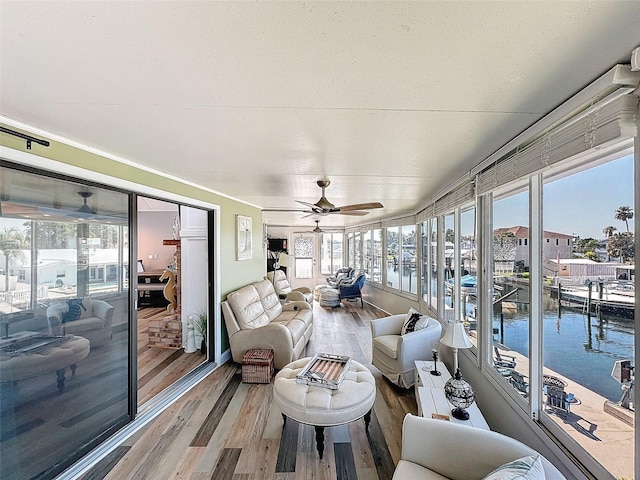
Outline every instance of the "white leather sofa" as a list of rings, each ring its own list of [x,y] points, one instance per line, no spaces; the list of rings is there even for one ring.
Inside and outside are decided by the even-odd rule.
[[[228,334],[233,360],[240,364],[243,354],[250,348],[269,348],[274,350],[274,368],[279,369],[301,356],[313,331],[313,313],[311,305],[305,301],[294,301],[282,305],[271,282],[266,279],[229,293],[226,300],[222,302],[222,310]]]
[[[500,466],[529,455],[540,455],[536,451],[515,439],[496,432],[453,423],[447,421],[430,419],[407,414],[403,422],[401,458],[397,465],[392,480],[408,479],[413,480],[481,480]],[[565,478],[547,459],[541,456],[545,480],[561,480]],[[532,476],[519,478],[536,478]]]
[[[415,382],[414,361],[419,360],[429,360],[433,357],[431,343],[439,341],[442,331],[442,327],[439,321],[433,318],[429,318],[425,327],[405,335],[401,335],[402,328],[406,319],[407,314],[400,314],[372,320],[370,324],[372,332],[372,364],[379,369],[384,376],[393,383],[403,388],[410,388]]]
[[[61,301],[54,303],[48,307],[46,313],[50,334],[74,334],[88,339],[91,344],[91,348],[97,347],[108,343],[112,337],[113,306],[105,301],[89,297],[85,297],[81,299],[70,299]],[[67,316],[70,312],[69,302],[79,302],[83,303],[76,318],[69,320]]]

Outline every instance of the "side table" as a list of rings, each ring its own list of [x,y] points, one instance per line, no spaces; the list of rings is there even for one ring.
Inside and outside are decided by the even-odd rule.
[[[445,415],[449,417],[449,421],[463,425],[490,430],[488,425],[476,403],[466,409],[469,414],[469,420],[460,420],[455,418],[451,415],[451,411],[454,407],[450,404],[446,398],[444,390],[444,384],[452,377],[443,362],[437,362],[437,369],[441,372],[440,376],[431,375],[430,371],[433,370],[433,361],[415,361],[415,368],[416,369],[415,376],[416,380],[415,389],[416,400],[418,408],[418,415],[421,416],[431,418],[433,414],[440,415]]]

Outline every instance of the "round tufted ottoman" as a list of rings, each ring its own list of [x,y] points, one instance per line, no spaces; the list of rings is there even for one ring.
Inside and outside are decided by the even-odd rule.
[[[340,305],[340,301],[339,290],[329,287],[321,290],[320,293],[320,298],[319,302],[321,307],[335,307]]]
[[[64,390],[65,376],[65,371],[68,366],[74,375],[76,368],[76,363],[85,358],[90,353],[90,341],[86,338],[74,335],[68,335],[68,338],[49,347],[45,347],[33,353],[17,353],[13,355],[0,357],[0,382],[16,382],[20,380],[45,374],[55,371],[57,378],[57,387],[60,392]]]
[[[351,360],[350,367],[338,389],[332,389],[319,386],[312,386],[296,382],[296,376],[307,364],[312,358],[302,358],[283,367],[275,377],[273,395],[274,401],[281,411],[285,422],[287,417],[301,423],[315,426],[317,449],[321,459],[324,449],[324,427],[346,424],[364,417],[366,427],[368,428],[371,412],[376,396],[375,379],[369,370],[361,364]]]

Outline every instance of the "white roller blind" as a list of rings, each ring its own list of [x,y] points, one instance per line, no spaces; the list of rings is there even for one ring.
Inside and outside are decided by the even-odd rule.
[[[613,142],[636,136],[637,127],[634,118],[638,110],[638,97],[631,95],[625,95],[600,107],[596,104],[586,112],[567,120],[512,152],[478,174],[476,185],[476,194],[487,193],[503,185],[546,169],[554,164],[590,150],[602,148]]]

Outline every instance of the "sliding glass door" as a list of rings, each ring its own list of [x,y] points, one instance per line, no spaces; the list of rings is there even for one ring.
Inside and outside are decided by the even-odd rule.
[[[38,477],[51,477],[60,472],[132,418],[133,391],[131,385],[129,266],[130,194],[99,186],[22,169],[0,160],[0,367],[0,398],[1,420],[0,453],[0,478],[23,479]]]

